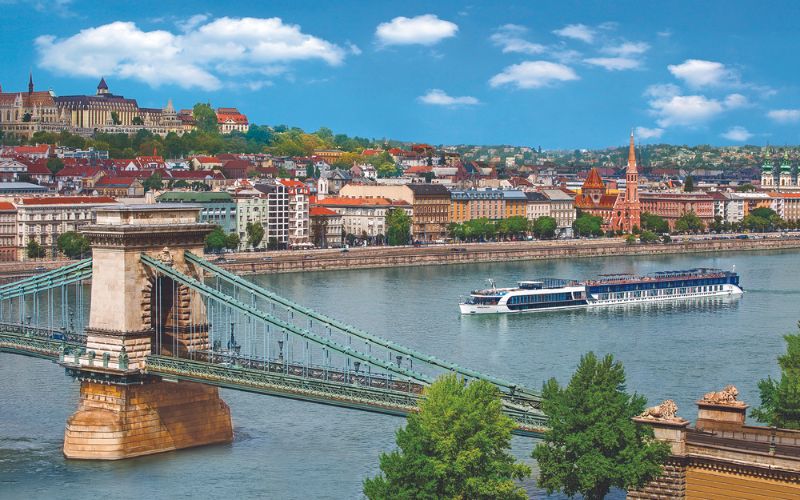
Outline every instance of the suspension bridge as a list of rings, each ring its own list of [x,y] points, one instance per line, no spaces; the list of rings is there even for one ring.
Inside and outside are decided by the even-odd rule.
[[[474,371],[403,346],[307,308],[210,263],[199,256],[210,225],[197,223],[198,208],[182,205],[116,207],[98,212],[98,222],[84,229],[92,245],[93,257],[38,275],[0,286],[0,351],[54,360],[64,367],[67,374],[82,382],[79,408],[66,424],[64,452],[68,458],[116,459],[217,442],[231,441],[230,411],[217,392],[220,387],[398,416],[416,412],[425,387],[442,374],[455,373],[465,381],[486,380],[499,389],[504,413],[514,420],[516,434],[537,435],[547,425],[538,394],[512,382]]]

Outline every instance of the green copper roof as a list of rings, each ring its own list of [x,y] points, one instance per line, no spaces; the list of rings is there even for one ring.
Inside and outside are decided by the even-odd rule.
[[[204,192],[182,191],[164,192],[157,200],[158,202],[177,203],[233,203],[232,198],[230,194],[225,192]]]

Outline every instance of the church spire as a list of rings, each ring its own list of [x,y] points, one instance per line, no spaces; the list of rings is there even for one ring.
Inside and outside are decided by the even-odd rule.
[[[634,142],[634,134],[633,130],[631,130],[629,150],[628,165],[627,172],[637,172],[636,165],[636,158]]]
[[[34,89],[34,84],[32,78],[32,70],[29,74],[28,93],[31,94],[33,93]]]

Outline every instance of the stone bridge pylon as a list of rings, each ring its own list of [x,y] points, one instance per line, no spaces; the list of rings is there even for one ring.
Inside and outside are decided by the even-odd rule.
[[[197,223],[199,209],[183,205],[158,204],[98,210],[97,223],[86,227],[84,232],[90,240],[93,254],[91,302],[85,352],[65,357],[63,364],[81,383],[79,408],[67,421],[63,452],[67,458],[90,459],[119,459],[232,440],[230,409],[219,396],[217,388],[190,382],[169,382],[142,373],[148,354],[184,355],[188,353],[207,351],[209,341],[205,307],[197,293],[164,277],[156,277],[139,257],[146,254],[168,264],[184,274],[202,280],[202,270],[184,260],[184,250],[200,254],[212,225]]]

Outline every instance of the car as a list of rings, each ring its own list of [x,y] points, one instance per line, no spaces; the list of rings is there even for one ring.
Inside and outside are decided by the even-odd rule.
[[[38,266],[34,268],[35,273],[36,272],[43,272],[47,271],[47,268],[43,266]]]
[[[345,246],[340,249],[340,252],[345,253],[349,252],[349,248]]]
[[[462,247],[454,247],[456,248],[451,248],[450,251],[454,253],[466,253],[467,251],[467,249]]]
[[[260,259],[263,261],[271,261],[273,260],[271,256],[267,256]]]

